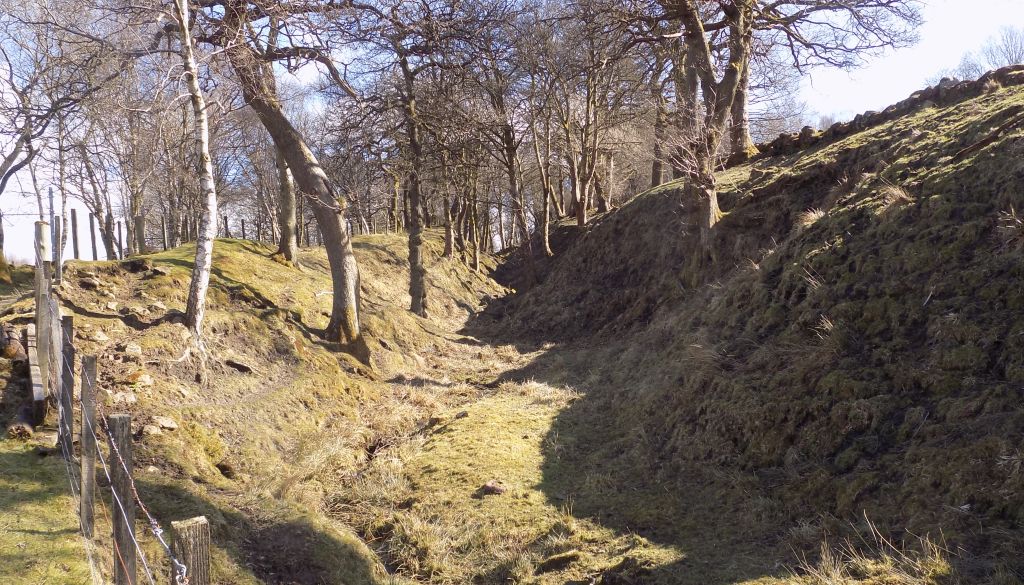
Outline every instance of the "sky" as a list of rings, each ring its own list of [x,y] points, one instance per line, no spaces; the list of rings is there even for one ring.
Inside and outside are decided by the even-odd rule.
[[[852,71],[817,69],[810,71],[801,86],[801,97],[810,111],[819,116],[828,115],[838,120],[845,120],[867,110],[880,110],[927,86],[926,81],[943,69],[955,67],[965,52],[977,50],[1003,26],[1024,27],[1024,0],[924,0],[923,13],[925,21],[919,30],[919,42],[911,47],[893,50],[868,58],[863,66]],[[12,181],[0,199],[6,238],[5,251],[9,259],[28,261],[33,254],[32,241],[36,207],[34,196],[23,196],[33,191],[27,173],[19,181]],[[80,202],[69,200],[69,207],[78,208],[81,251],[89,257],[88,212]],[[64,257],[71,257],[70,241]]]
[[[849,72],[835,69],[813,69],[802,84],[801,93],[810,110],[820,115],[830,115],[837,120],[847,120],[867,110],[880,110],[907,97],[914,92],[927,86],[927,80],[943,69],[956,67],[964,53],[977,50],[1003,26],[1024,27],[1024,0],[925,0],[923,11],[925,22],[919,29],[919,42],[912,47],[890,51],[870,59],[865,66]]]

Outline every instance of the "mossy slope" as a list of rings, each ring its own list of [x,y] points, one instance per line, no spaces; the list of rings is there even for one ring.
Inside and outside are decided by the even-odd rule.
[[[520,373],[553,383],[585,378],[585,396],[559,417],[551,433],[586,432],[572,456],[582,475],[614,469],[612,485],[597,488],[576,482],[577,511],[603,515],[611,495],[631,486],[680,489],[693,474],[719,470],[736,476],[725,483],[747,485],[748,501],[759,499],[771,520],[752,532],[770,547],[790,548],[794,531],[810,525],[832,533],[867,516],[888,534],[943,534],[950,544],[963,547],[964,565],[981,575],[1010,570],[1024,575],[1018,551],[1024,538],[1021,452],[1024,439],[1024,266],[1019,223],[1008,218],[1024,206],[1024,124],[992,133],[1024,112],[1024,89],[992,87],[984,94],[952,104],[928,107],[831,143],[724,171],[719,177],[726,216],[716,229],[714,262],[701,261],[696,235],[696,207],[675,182],[652,190],[598,220],[562,251],[538,287],[496,305],[479,326],[496,317],[505,329],[504,339],[565,342]],[[619,509],[611,524],[629,527],[644,510]],[[987,139],[982,148],[961,152]]]
[[[189,342],[181,322],[194,247],[187,246],[118,262],[70,262],[59,292],[65,312],[74,314],[79,355],[98,355],[101,413],[132,413],[140,494],[163,523],[204,513],[212,521],[215,575],[217,583],[379,583],[390,579],[376,555],[345,525],[330,518],[322,502],[340,471],[356,469],[379,434],[376,422],[366,420],[366,409],[379,402],[384,381],[421,367],[451,342],[444,332],[455,328],[484,296],[501,294],[502,288],[458,262],[440,259],[440,233],[430,232],[428,239],[432,320],[419,319],[408,312],[406,241],[401,235],[358,237],[354,246],[362,273],[363,323],[375,368],[370,369],[321,339],[331,303],[329,274],[323,250],[301,250],[298,268],[274,261],[271,247],[248,241],[216,241],[206,326],[206,365],[184,351]],[[163,573],[167,570],[153,539],[140,522],[141,541]],[[177,423],[177,429],[160,428],[153,416],[168,416]]]

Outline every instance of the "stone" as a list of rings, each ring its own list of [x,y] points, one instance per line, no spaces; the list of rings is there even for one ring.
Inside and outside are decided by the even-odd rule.
[[[101,343],[109,341],[110,339],[102,330],[98,330],[93,332],[91,336],[92,341]]]
[[[478,489],[481,496],[494,495],[499,495],[505,493],[508,489],[498,480],[490,480]]]
[[[127,391],[115,393],[112,397],[112,402],[113,406],[127,406],[137,404],[137,397],[133,392]]]
[[[137,343],[133,342],[127,342],[123,347],[123,351],[126,355],[136,357],[141,357],[143,353],[141,346]]]
[[[233,479],[237,476],[237,472],[233,464],[225,460],[223,460],[218,463],[215,466],[221,473],[225,478],[229,479]]]
[[[146,317],[150,315],[150,311],[144,307],[135,306],[128,308],[122,310],[122,313],[128,315],[133,315],[139,317]]]
[[[145,472],[148,473],[159,473],[159,468],[153,465],[150,465],[145,468]]]
[[[142,436],[147,436],[162,435],[162,430],[157,426],[148,424],[143,426],[142,431]]]
[[[152,416],[152,422],[162,429],[167,430],[178,430],[178,423],[171,418],[166,416]]]
[[[166,267],[162,266],[154,266],[146,275],[150,277],[161,276],[166,276],[170,274],[170,269]]]
[[[90,290],[96,290],[100,288],[101,284],[97,278],[93,277],[88,277],[80,279],[79,284],[83,289]]]
[[[154,380],[151,375],[142,370],[134,372],[128,376],[128,381],[132,384],[141,387],[149,387],[154,384]]]
[[[154,301],[156,302],[151,303],[148,307],[150,311],[159,312],[167,312],[167,306],[163,303],[159,301]]]
[[[554,555],[547,558],[537,565],[534,574],[539,575],[544,573],[563,570],[579,560],[580,556],[579,552],[575,550]]]
[[[111,302],[107,302],[104,306],[105,309],[111,311],[117,311],[118,307],[118,303],[115,301],[109,301]]]

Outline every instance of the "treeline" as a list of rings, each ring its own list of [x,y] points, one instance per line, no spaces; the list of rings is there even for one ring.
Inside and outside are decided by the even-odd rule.
[[[304,0],[299,2],[231,0],[104,2],[58,0],[0,1],[0,47],[3,51],[2,112],[7,140],[0,161],[0,194],[14,177],[29,177],[43,214],[43,183],[55,184],[65,209],[68,196],[79,199],[100,219],[107,256],[114,256],[113,215],[164,217],[173,246],[188,237],[197,239],[197,259],[187,321],[201,340],[203,301],[217,219],[226,210],[264,237],[276,241],[284,261],[296,261],[296,246],[313,238],[327,249],[336,294],[325,336],[360,354],[358,271],[349,240],[353,232],[383,231],[408,233],[412,312],[428,315],[422,229],[445,227],[445,256],[477,266],[480,254],[512,246],[525,246],[528,258],[552,253],[547,231],[555,219],[569,217],[583,227],[593,213],[617,207],[631,195],[672,178],[688,178],[683,196],[702,202],[701,231],[705,244],[719,217],[715,171],[727,159],[742,160],[756,153],[755,143],[801,124],[803,111],[795,95],[801,71],[814,66],[854,67],[868,53],[912,42],[920,18],[915,0],[620,0],[524,1],[502,0]],[[147,239],[127,220],[129,253],[137,252]]]

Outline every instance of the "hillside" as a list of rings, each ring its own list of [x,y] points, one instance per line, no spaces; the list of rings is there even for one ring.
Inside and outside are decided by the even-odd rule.
[[[714,264],[694,265],[693,205],[674,182],[639,195],[622,208],[597,217],[585,230],[561,224],[552,240],[557,256],[538,265],[541,282],[531,289],[513,292],[491,278],[518,283],[516,258],[485,258],[482,274],[441,257],[442,233],[428,231],[431,319],[409,314],[407,242],[400,234],[355,237],[366,333],[374,367],[368,368],[319,339],[331,303],[324,252],[304,248],[297,268],[273,261],[270,247],[243,240],[217,240],[207,320],[210,360],[204,368],[184,353],[186,330],[180,323],[194,249],[188,246],[118,262],[70,262],[59,295],[74,319],[80,353],[100,355],[102,413],[132,412],[140,496],[163,522],[203,514],[213,523],[214,577],[218,584],[542,583],[768,585],[1022,583],[1024,537],[1024,227],[1015,210],[1024,209],[1024,78],[1015,71],[958,89],[928,94],[844,129],[782,140],[758,160],[720,173],[725,219],[716,227]],[[0,315],[0,321],[24,324],[33,301],[26,296]],[[97,551],[109,551],[109,528],[101,511]],[[151,537],[141,544],[160,559]],[[5,440],[6,451],[28,451]]]
[[[866,520],[897,542],[927,535],[944,541],[970,582],[1020,582],[1024,494],[1021,461],[1024,430],[1024,223],[1024,92],[1021,68],[1011,68],[972,83],[914,98],[842,133],[812,134],[801,149],[792,137],[789,152],[725,170],[719,176],[725,219],[716,227],[715,264],[695,267],[694,202],[684,200],[678,183],[664,185],[601,217],[559,250],[538,287],[493,304],[478,326],[503,330],[493,339],[514,340],[522,347],[559,346],[515,375],[550,383],[574,383],[584,397],[558,416],[550,434],[578,438],[561,454],[572,458],[573,478],[550,473],[548,480],[575,494],[575,512],[674,543],[677,529],[661,525],[628,494],[665,491],[680,495],[665,506],[682,506],[694,514],[727,512],[718,524],[742,521],[720,543],[729,548],[734,538],[769,549],[813,552],[821,538],[868,531]],[[708,490],[715,494],[713,503],[699,495]]]

